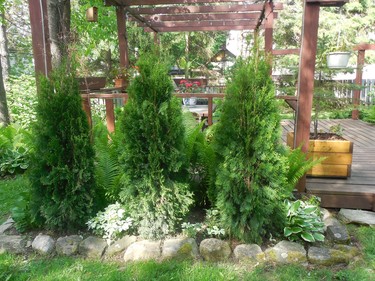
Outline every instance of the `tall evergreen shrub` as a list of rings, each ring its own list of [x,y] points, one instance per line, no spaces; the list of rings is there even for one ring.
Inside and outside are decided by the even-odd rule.
[[[123,153],[121,157],[124,175],[123,180],[123,188],[120,194],[121,200],[128,208],[133,218],[139,222],[138,231],[140,235],[150,238],[162,237],[173,231],[179,218],[187,212],[192,200],[191,195],[181,173],[184,162],[183,150],[184,140],[184,129],[182,121],[181,103],[176,98],[172,97],[173,85],[168,73],[168,66],[155,54],[144,54],[137,64],[140,73],[133,81],[128,89],[129,95],[129,100],[125,107],[123,117],[120,123],[120,130],[124,137],[123,144]]]
[[[35,136],[35,149],[29,175],[32,187],[31,209],[36,222],[49,229],[74,229],[83,227],[93,211],[93,200],[95,196],[94,165],[94,152],[90,140],[89,128],[86,116],[82,109],[82,105],[77,82],[73,74],[66,67],[62,67],[53,73],[49,79],[41,77],[38,96],[38,103],[36,108],[37,120],[33,128],[33,132]]]
[[[281,137],[280,119],[274,95],[274,87],[269,74],[270,68],[264,57],[255,52],[246,60],[239,60],[234,68],[231,81],[228,85],[225,100],[223,104],[221,120],[216,129],[215,136],[215,146],[220,162],[216,179],[217,189],[217,207],[221,210],[224,225],[228,228],[231,235],[246,242],[259,242],[268,232],[279,233],[284,225],[285,215],[281,199],[287,185],[286,174],[287,163],[280,143]]]

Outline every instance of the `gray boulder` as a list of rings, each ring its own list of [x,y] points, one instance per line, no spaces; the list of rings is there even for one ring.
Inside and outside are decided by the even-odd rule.
[[[4,223],[0,225],[0,234],[2,234],[13,226],[15,222],[14,221],[10,216]]]
[[[327,231],[326,231],[328,239],[335,243],[344,244],[349,244],[350,242],[350,237],[346,227],[345,226],[340,224],[341,225],[331,225],[327,227]]]
[[[106,255],[108,256],[112,256],[118,253],[125,251],[132,243],[136,242],[137,238],[136,236],[129,236],[127,235],[122,238],[116,241],[107,248]]]
[[[346,223],[353,223],[367,225],[375,225],[375,212],[359,210],[343,209],[342,208],[339,212],[338,217]]]
[[[126,250],[124,256],[124,260],[127,261],[134,261],[147,260],[156,259],[160,258],[161,254],[161,241],[156,241],[145,240],[137,242],[136,242],[130,245]]]
[[[259,262],[264,260],[265,258],[265,254],[257,244],[242,244],[237,246],[236,246],[233,252],[234,256],[235,259],[241,262],[244,261],[250,261]]]
[[[324,231],[326,231],[328,226],[341,226],[342,224],[334,217],[329,217],[323,220],[324,224]]]
[[[33,240],[32,244],[32,248],[39,253],[44,255],[49,254],[50,254],[54,251],[55,247],[55,241],[51,236],[47,235],[40,234]]]
[[[333,249],[317,247],[310,247],[308,251],[308,259],[310,263],[318,265],[330,266],[343,263],[347,264],[352,256],[348,253],[346,253],[337,249]]]
[[[0,235],[0,253],[4,253],[4,252],[16,254],[20,254],[25,252],[26,251],[25,246],[26,248],[26,239],[20,236],[16,235]]]
[[[107,246],[107,244],[105,240],[97,237],[89,236],[89,237],[83,240],[79,245],[79,253],[84,256],[88,258],[101,258]]]
[[[209,261],[217,262],[222,261],[227,261],[231,253],[231,250],[229,245],[228,242],[223,241],[215,238],[210,238],[202,241],[199,247],[200,253],[204,260]]]
[[[77,254],[78,252],[79,245],[83,239],[83,238],[77,235],[73,235],[71,236],[61,237],[57,239],[56,244],[56,252],[60,255],[64,255],[69,256]]]
[[[199,256],[198,246],[196,242],[193,238],[172,238],[174,239],[169,239],[165,240],[163,245],[162,252],[162,258],[165,259],[172,258],[177,259],[198,258]]]
[[[266,250],[265,253],[266,259],[267,261],[283,263],[305,263],[307,260],[306,256],[306,252],[303,246],[300,244],[293,242],[285,241],[281,241],[273,247]]]

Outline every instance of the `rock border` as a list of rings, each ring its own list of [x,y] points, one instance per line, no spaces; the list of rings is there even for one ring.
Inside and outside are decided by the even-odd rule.
[[[347,264],[356,256],[360,255],[360,251],[356,246],[350,245],[350,239],[345,226],[331,216],[325,216],[326,232],[326,243],[313,243],[307,246],[298,243],[283,240],[274,245],[262,250],[260,246],[255,244],[241,244],[231,248],[229,242],[215,238],[203,239],[199,245],[195,239],[186,237],[175,237],[157,241],[143,240],[139,237],[127,235],[108,246],[104,239],[92,236],[84,238],[78,235],[65,236],[55,239],[48,235],[41,233],[32,241],[28,241],[23,235],[8,235],[4,233],[0,233],[0,253],[7,252],[15,254],[23,254],[31,250],[43,255],[77,256],[96,259],[108,259],[119,255],[124,262],[152,260],[160,260],[177,259],[184,260],[188,259],[212,262],[233,262],[258,264],[263,262],[280,263],[295,263],[305,265],[331,266],[338,264]],[[9,223],[15,223],[8,220],[4,223],[9,230]],[[326,215],[328,210],[323,210]]]

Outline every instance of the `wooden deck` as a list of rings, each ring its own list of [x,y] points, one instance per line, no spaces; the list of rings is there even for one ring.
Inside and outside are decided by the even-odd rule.
[[[306,192],[312,194],[319,196],[322,200],[321,205],[328,208],[341,208],[366,209],[375,211],[375,126],[358,120],[345,119],[343,120],[321,120],[319,123],[319,130],[326,131],[333,125],[341,124],[344,129],[344,137],[354,143],[353,161],[351,177],[347,179],[313,178],[307,178]],[[282,120],[283,132],[283,140],[285,143],[286,137],[286,131],[294,131],[294,124],[293,120]]]

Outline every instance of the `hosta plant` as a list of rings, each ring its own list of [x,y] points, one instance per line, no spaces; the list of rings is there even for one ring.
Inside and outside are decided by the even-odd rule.
[[[123,234],[128,230],[129,230],[133,223],[133,219],[129,217],[125,214],[125,211],[121,205],[117,202],[114,204],[112,204],[105,208],[105,210],[101,212],[98,212],[96,216],[87,222],[88,228],[93,230],[96,234],[100,235],[107,240],[109,246],[113,240]]]
[[[288,201],[286,202],[288,211],[287,216],[287,225],[284,229],[284,236],[292,241],[301,240],[301,239],[307,242],[324,241],[324,224],[321,217],[321,212],[319,206],[311,200],[307,201],[298,200],[293,202]]]

